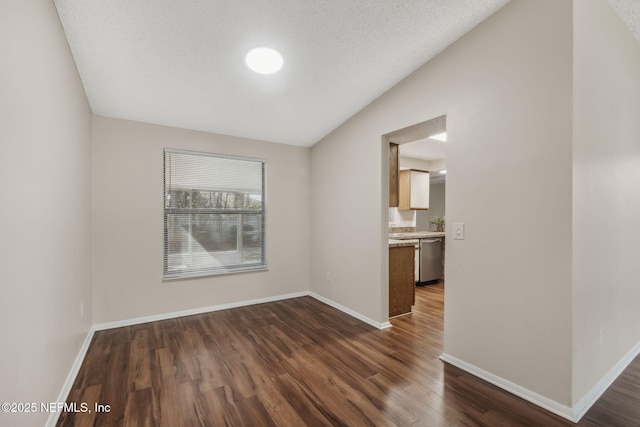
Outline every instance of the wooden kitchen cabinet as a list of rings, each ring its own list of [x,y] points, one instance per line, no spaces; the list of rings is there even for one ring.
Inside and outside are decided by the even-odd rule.
[[[399,145],[394,143],[390,143],[389,146],[389,207],[398,207],[399,203]]]
[[[408,169],[399,171],[399,199],[398,210],[412,210],[429,209],[429,172],[412,169]]]
[[[389,315],[390,317],[412,312],[410,311],[414,302],[415,283],[414,279],[415,263],[414,258],[415,248],[412,244],[411,246],[393,247],[389,247]]]

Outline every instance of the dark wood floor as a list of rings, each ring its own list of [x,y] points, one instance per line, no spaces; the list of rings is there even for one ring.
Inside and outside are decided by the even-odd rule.
[[[63,412],[57,426],[316,426],[333,425],[356,426],[564,426],[573,424],[438,360],[443,348],[443,285],[432,285],[418,289],[413,314],[392,319],[393,328],[377,330],[310,297],[306,297],[115,329],[96,333],[68,399],[68,403],[86,404],[90,412],[80,413]],[[584,418],[580,426],[640,426],[640,361],[636,360]],[[110,405],[101,412],[95,412],[95,404]]]

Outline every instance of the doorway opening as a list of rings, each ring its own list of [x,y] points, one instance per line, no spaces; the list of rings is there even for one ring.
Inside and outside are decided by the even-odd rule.
[[[446,211],[446,117],[445,115],[382,135],[384,152],[388,153],[388,198],[383,193],[383,200],[388,200],[389,266],[389,317],[410,313],[415,302],[415,286],[438,283],[444,284],[445,235]],[[404,247],[405,258],[412,253],[405,247],[414,244],[413,261],[403,259],[401,266],[395,264],[399,258],[396,248]],[[413,265],[413,272],[406,273],[409,265]],[[383,192],[387,191],[387,186],[383,184]],[[397,268],[401,268],[406,272],[400,273]]]

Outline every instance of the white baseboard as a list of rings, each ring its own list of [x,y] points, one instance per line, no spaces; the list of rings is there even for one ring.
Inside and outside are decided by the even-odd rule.
[[[70,392],[81,367],[95,332],[95,328],[92,326],[89,330],[70,370],[65,381],[56,401],[57,402],[66,402],[68,396]],[[60,411],[51,412],[45,425],[47,427],[55,427],[60,415]]]
[[[617,364],[613,366],[605,376],[582,398],[573,406],[573,411],[577,420],[581,418],[601,396],[634,359],[640,354],[640,342],[639,342],[624,355]]]
[[[140,324],[156,321],[206,313],[270,302],[289,299],[306,296],[310,296],[349,315],[375,327],[379,329],[385,329],[392,326],[390,322],[378,322],[327,298],[313,292],[307,291],[300,291],[302,292],[293,293],[258,299],[242,301],[173,312],[135,318],[122,320],[118,321],[95,324],[93,328],[96,331]]]
[[[62,388],[59,394],[57,402],[65,402],[67,399],[87,352],[92,339],[96,331],[104,330],[146,323],[155,321],[164,320],[240,307],[306,296],[310,296],[351,316],[380,329],[391,327],[390,322],[377,322],[337,303],[312,292],[306,291],[293,293],[257,299],[236,302],[154,315],[97,324],[93,325],[88,332]],[[60,415],[60,412],[52,412],[47,420],[46,427],[55,427]]]
[[[557,402],[509,381],[503,378],[461,360],[453,356],[443,353],[440,359],[465,371],[488,382],[528,401],[553,413],[573,422],[577,422],[574,416],[573,410],[569,406],[563,405]]]
[[[441,355],[440,359],[528,401],[577,424],[591,407],[611,385],[624,370],[640,353],[640,341],[618,361],[600,381],[583,397],[572,407],[568,407],[509,381],[445,353]]]
[[[309,295],[309,291],[303,291],[294,293],[286,294],[263,298],[216,305],[160,314],[129,319],[111,322],[102,323],[94,325],[96,331],[140,324],[169,319],[200,314],[241,307],[270,302],[300,297]]]
[[[392,326],[389,321],[383,322],[378,322],[340,304],[320,295],[310,291],[309,295],[314,298],[351,316],[362,321],[379,329],[384,329],[388,328]]]

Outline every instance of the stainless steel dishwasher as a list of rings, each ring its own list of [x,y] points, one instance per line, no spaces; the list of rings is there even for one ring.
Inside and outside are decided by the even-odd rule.
[[[426,238],[424,239],[420,239],[420,267],[419,271],[420,279],[420,284],[437,283],[442,277],[442,271],[443,267],[442,262],[442,239],[438,238]]]

